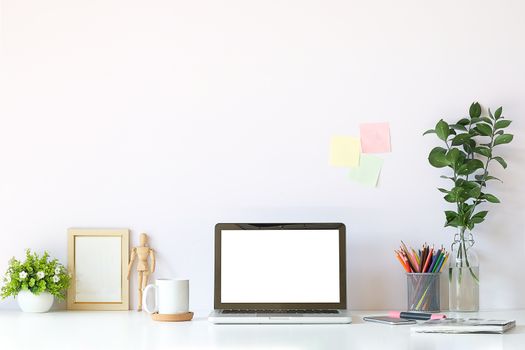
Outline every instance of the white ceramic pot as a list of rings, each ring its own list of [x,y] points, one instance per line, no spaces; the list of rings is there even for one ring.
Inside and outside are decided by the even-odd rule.
[[[41,313],[49,311],[52,306],[54,301],[54,296],[47,292],[40,293],[39,295],[36,295],[31,292],[27,290],[21,290],[18,294],[16,298],[20,308],[24,312]]]

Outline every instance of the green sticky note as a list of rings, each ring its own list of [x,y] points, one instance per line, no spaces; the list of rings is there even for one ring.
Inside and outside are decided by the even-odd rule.
[[[335,136],[331,138],[330,155],[330,161],[331,165],[341,167],[355,167],[359,165],[360,153],[360,142],[359,138],[352,137],[346,136]]]
[[[379,158],[380,157],[364,154],[362,154],[360,158],[360,163],[358,167],[352,168],[350,170],[350,179],[363,185],[371,187],[376,187],[383,162],[383,159]]]

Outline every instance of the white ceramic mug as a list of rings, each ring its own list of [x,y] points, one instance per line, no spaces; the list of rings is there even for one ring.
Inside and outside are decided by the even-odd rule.
[[[150,314],[157,312],[160,314],[177,314],[189,312],[189,280],[157,279],[154,284],[147,285],[143,292],[143,302],[144,310]],[[148,293],[151,289],[155,290],[155,305],[153,311],[148,307],[147,300]]]

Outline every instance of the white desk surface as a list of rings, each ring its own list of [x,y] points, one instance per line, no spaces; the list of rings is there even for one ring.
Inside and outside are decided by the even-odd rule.
[[[206,317],[208,312],[197,313],[193,321],[181,323],[163,323],[152,321],[147,314],[134,311],[124,312],[84,312],[62,311],[39,314],[27,314],[16,311],[0,311],[0,349],[79,349],[208,349],[212,348],[223,349],[364,349],[368,350],[379,349],[436,349],[443,350],[462,349],[525,349],[525,310],[519,311],[494,311],[468,315],[472,317],[507,319],[514,319],[518,322],[516,328],[502,335],[479,334],[473,335],[410,334],[410,326],[393,326],[363,322],[362,317],[368,315],[380,315],[386,313],[380,311],[368,312],[361,311],[352,312],[354,323],[346,325],[215,325],[208,323]]]

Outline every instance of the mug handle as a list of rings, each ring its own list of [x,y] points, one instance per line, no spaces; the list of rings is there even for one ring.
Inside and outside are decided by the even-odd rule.
[[[143,292],[143,298],[142,302],[143,304],[143,308],[147,313],[151,314],[157,312],[158,312],[157,290],[157,286],[153,284],[148,284],[150,285],[147,285]],[[155,296],[154,309],[150,310],[147,303],[147,298],[148,292],[152,289],[156,290],[155,291]]]

